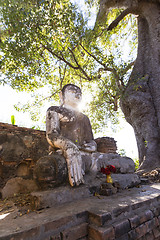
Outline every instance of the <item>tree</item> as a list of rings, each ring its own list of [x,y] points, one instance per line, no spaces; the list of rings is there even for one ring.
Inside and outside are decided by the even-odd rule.
[[[2,38],[1,49],[1,71],[5,74],[6,78],[1,79],[1,83],[6,83],[18,90],[36,91],[34,89],[47,85],[52,94],[48,95],[51,97],[52,95],[57,96],[56,94],[66,82],[79,82],[83,87],[87,85],[88,88],[97,88],[96,94],[97,96],[91,109],[91,113],[94,119],[96,117],[98,124],[94,124],[95,128],[102,126],[105,122],[104,112],[108,112],[108,116],[115,118],[115,114],[113,110],[117,110],[118,100],[122,90],[126,73],[133,64],[131,57],[127,64],[120,57],[122,53],[118,49],[122,36],[129,37],[126,29],[125,31],[128,20],[122,21],[122,31],[118,28],[113,34],[107,31],[101,32],[101,30],[93,31],[87,25],[87,21],[79,10],[68,0],[61,0],[57,1],[53,0],[30,1],[24,0],[3,0],[1,3],[2,29],[5,34]],[[113,10],[110,15],[111,19],[117,16],[121,10]],[[39,103],[39,98],[37,95],[34,103]],[[94,110],[98,106],[100,111],[98,113]],[[118,37],[116,34],[117,30],[121,31]],[[128,18],[131,25],[135,22]],[[27,109],[24,106],[20,109]]]
[[[1,0],[2,29],[5,34],[1,41],[1,70],[7,78],[2,80],[10,84],[14,88],[21,90],[33,90],[38,87],[42,87],[47,84],[52,91],[52,94],[57,92],[65,83],[71,81],[76,83],[80,81],[80,85],[86,85],[92,89],[96,86],[96,96],[91,109],[93,118],[99,117],[99,124],[104,123],[106,112],[110,112],[110,116],[115,116],[114,112],[118,107],[118,99],[120,99],[121,107],[126,119],[134,128],[139,150],[140,160],[142,164],[141,169],[151,169],[159,166],[159,123],[160,106],[158,105],[159,93],[159,71],[158,67],[159,61],[159,38],[158,31],[160,23],[158,21],[159,1],[137,1],[121,0],[117,1],[105,0],[100,1],[100,7],[95,26],[93,31],[87,24],[87,21],[76,7],[67,0],[39,0],[35,1],[19,0]],[[135,22],[131,14],[138,15],[138,53],[135,65],[134,62],[134,56],[129,55],[127,63],[123,57],[122,41],[121,40],[122,36],[127,40],[129,31],[135,32]],[[132,52],[134,49],[135,40],[130,38],[133,42]],[[89,5],[95,1],[88,0]],[[131,75],[129,74],[134,63],[134,65]]]
[[[160,1],[122,1],[113,1],[101,0],[100,5],[100,10],[97,19],[97,23],[103,23],[110,8],[125,7],[124,12],[116,19],[112,23],[109,27],[109,30],[118,24],[126,14],[130,13],[138,15],[138,52],[136,61],[128,83],[124,92],[121,97],[121,107],[127,121],[131,124],[134,129],[137,141],[141,166],[140,167],[141,170],[150,170],[160,166],[160,106],[159,102],[160,98],[160,62],[159,58],[160,50],[160,36],[159,32],[160,26]]]

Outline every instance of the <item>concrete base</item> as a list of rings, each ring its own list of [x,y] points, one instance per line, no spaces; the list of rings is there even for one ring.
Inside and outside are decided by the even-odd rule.
[[[160,239],[160,207],[159,209],[160,201],[160,184],[144,185],[138,188],[134,188],[122,191],[109,197],[94,196],[58,206],[36,212],[32,212],[21,216],[19,214],[19,210],[16,208],[9,212],[1,215],[0,226],[0,240],[21,240],[19,239],[28,240],[33,240],[66,239],[72,240],[83,239],[102,239],[100,240],[109,239],[117,240],[131,239],[133,240],[142,239],[144,235],[146,239]]]
[[[54,189],[45,191],[33,192],[32,194],[33,198],[34,196],[36,209],[39,209],[51,207],[63,204],[90,197],[99,192],[101,184],[106,182],[106,176],[105,176],[101,174],[98,175],[88,174],[84,176],[85,182],[85,184],[77,187],[66,186],[58,187]],[[140,182],[138,175],[134,173],[129,173],[131,174],[112,174],[113,183],[114,181],[118,182],[121,189],[129,188],[132,187],[137,186]]]

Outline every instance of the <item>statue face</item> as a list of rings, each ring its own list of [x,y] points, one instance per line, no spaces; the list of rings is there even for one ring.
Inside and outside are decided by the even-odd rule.
[[[77,108],[80,103],[82,98],[82,94],[80,89],[75,86],[69,86],[65,89],[64,96],[64,104],[68,106],[74,107],[75,108],[76,106]]]

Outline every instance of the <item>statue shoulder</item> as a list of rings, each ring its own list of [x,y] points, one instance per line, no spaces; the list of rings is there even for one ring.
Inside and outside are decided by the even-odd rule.
[[[88,117],[88,116],[81,112],[80,114],[82,118],[88,120],[86,121],[90,121]]]
[[[84,121],[82,122],[86,122],[84,123],[91,125],[90,120],[88,116],[82,113],[80,113],[80,119]]]
[[[48,112],[52,111],[55,112],[59,113],[60,109],[59,108],[61,107],[57,106],[52,106],[48,108],[47,111]]]
[[[69,109],[65,108],[61,106],[50,106],[52,107],[48,108],[47,112],[47,116],[49,116],[49,117],[54,114],[55,116],[55,113],[59,116],[61,120],[74,121],[75,121],[76,117],[76,116],[75,112]]]

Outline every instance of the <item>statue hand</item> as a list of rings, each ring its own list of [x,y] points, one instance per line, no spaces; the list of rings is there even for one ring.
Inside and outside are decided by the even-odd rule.
[[[84,172],[82,168],[82,161],[80,152],[78,148],[75,144],[69,144],[68,148],[64,151],[64,156],[65,154],[68,170],[69,181],[71,186],[78,185],[85,182],[84,181],[83,178]]]
[[[88,152],[95,152],[97,149],[97,145],[95,141],[94,140],[90,141],[92,142],[86,143],[83,144],[81,149]]]
[[[57,148],[61,149],[63,152],[64,156],[66,159],[68,171],[69,181],[71,185],[71,186],[78,185],[81,183],[85,183],[84,182],[83,178],[84,172],[82,168],[82,163],[81,154],[78,147],[71,141],[67,139],[60,135],[56,136],[54,134],[53,139],[53,141],[48,138],[48,142],[51,144],[52,144]]]

